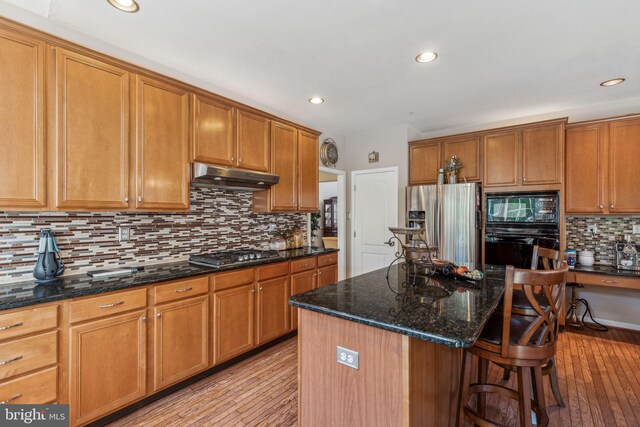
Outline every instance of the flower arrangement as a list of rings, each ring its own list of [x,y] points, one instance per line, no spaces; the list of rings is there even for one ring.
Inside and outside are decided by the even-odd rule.
[[[457,175],[459,172],[463,167],[463,165],[460,159],[456,156],[453,156],[446,162],[445,167],[445,173],[449,176],[453,175]]]

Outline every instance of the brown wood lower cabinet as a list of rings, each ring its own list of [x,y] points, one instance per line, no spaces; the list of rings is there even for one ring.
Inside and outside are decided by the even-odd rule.
[[[255,347],[255,288],[253,283],[250,284],[213,292],[214,316],[214,364],[218,364],[250,350]]]
[[[291,295],[295,295],[301,293],[317,288],[317,275],[315,270],[311,270],[291,275]],[[291,329],[297,329],[298,324],[297,319],[297,310],[294,306],[290,308],[291,314]]]
[[[258,312],[257,323],[257,344],[262,344],[287,333],[290,329],[290,309],[288,304],[289,290],[289,275],[283,277],[277,278],[262,282],[258,282],[257,307]]]
[[[156,306],[153,311],[154,321],[154,391],[192,376],[208,367],[209,341],[208,295],[202,296]]]
[[[333,265],[329,266],[318,269],[318,287],[320,287],[335,283],[338,281],[338,264]]]
[[[69,331],[70,349],[69,371],[70,379],[70,401],[71,423],[76,424],[83,424],[107,414],[137,400],[146,395],[146,310],[140,310],[72,326]]]

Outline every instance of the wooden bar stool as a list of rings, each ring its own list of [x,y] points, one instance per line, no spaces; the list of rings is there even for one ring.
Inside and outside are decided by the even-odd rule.
[[[560,251],[536,246],[533,247],[533,253],[531,263],[531,270],[537,270],[540,265],[546,270],[554,270],[559,268],[560,262]],[[547,365],[542,368],[542,372],[543,376],[549,376],[549,379],[553,396],[560,407],[565,407],[560,390],[558,380],[554,357],[551,357]],[[514,289],[512,307],[512,314],[516,314],[528,316],[536,316],[537,314],[530,306],[523,291],[518,289]],[[512,368],[503,366],[504,369],[503,376],[504,381],[510,379],[510,373]],[[535,293],[536,298],[541,306],[546,309],[547,308],[545,299],[537,293]]]
[[[486,393],[498,393],[518,401],[520,426],[532,427],[531,411],[536,413],[536,426],[547,426],[549,421],[547,416],[542,376],[542,369],[556,353],[556,342],[559,329],[559,317],[562,313],[562,300],[568,267],[563,261],[561,267],[555,270],[525,270],[507,266],[506,271],[504,300],[502,312],[496,312],[489,321],[473,347],[464,350],[459,396],[459,406],[457,416],[457,425],[462,426],[466,417],[475,424],[482,426],[499,426],[486,417]],[[518,377],[518,388],[514,390],[502,385],[487,383],[488,361],[515,369]],[[530,307],[537,314],[524,316],[512,313],[514,286],[520,286]],[[472,384],[472,364],[474,356],[479,358],[479,369],[478,382]],[[476,410],[469,405],[470,396],[478,394]],[[545,300],[547,308],[543,308],[539,302],[540,296]]]

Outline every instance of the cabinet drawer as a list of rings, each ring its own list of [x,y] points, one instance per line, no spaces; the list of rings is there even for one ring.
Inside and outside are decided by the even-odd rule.
[[[330,265],[337,264],[338,260],[338,253],[331,253],[327,254],[318,256],[318,268]]]
[[[257,268],[257,280],[262,281],[267,280],[273,278],[284,276],[289,274],[289,264],[290,263],[286,262],[281,263],[269,265],[262,267]]]
[[[32,371],[57,362],[57,331],[53,331],[48,333],[10,341],[0,345],[0,380],[4,380],[29,371]]]
[[[317,262],[317,257],[309,257],[303,259],[295,260],[291,262],[291,273],[295,273],[312,269],[316,268]]]
[[[143,288],[134,290],[108,294],[74,301],[69,304],[69,318],[71,323],[107,316],[135,309],[146,307],[146,288]]]
[[[241,285],[253,283],[255,278],[255,271],[254,267],[249,269],[245,269],[232,271],[227,273],[223,273],[215,275],[213,279],[214,285],[214,289],[216,291],[233,287]]]
[[[37,372],[20,378],[0,383],[0,404],[43,404],[52,402],[57,399],[57,367],[53,367],[46,370]]]
[[[575,272],[575,282],[582,284],[624,288],[640,290],[640,279],[615,276]]]
[[[57,327],[58,323],[58,305],[42,307],[17,311],[10,313],[0,315],[0,340],[16,337]]]
[[[209,289],[208,282],[208,277],[200,277],[194,279],[184,280],[163,285],[155,286],[152,292],[154,304],[157,304],[167,302],[197,295],[207,293]]]

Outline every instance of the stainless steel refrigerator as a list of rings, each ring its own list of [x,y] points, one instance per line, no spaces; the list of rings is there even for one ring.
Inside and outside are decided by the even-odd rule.
[[[431,246],[437,246],[437,258],[454,262],[460,264],[474,264],[481,262],[481,191],[478,183],[467,183],[463,184],[455,184],[416,186],[407,187],[407,227],[426,227],[425,240]]]

